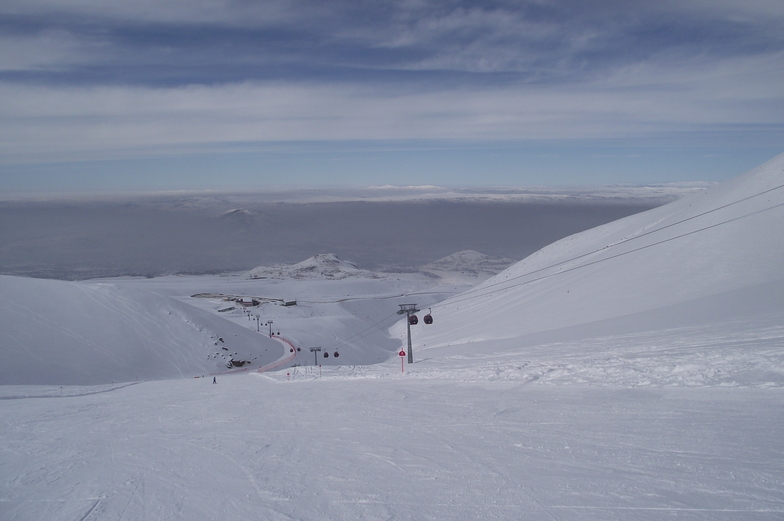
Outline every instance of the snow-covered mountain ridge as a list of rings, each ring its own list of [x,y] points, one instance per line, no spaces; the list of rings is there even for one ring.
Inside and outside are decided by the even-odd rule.
[[[318,254],[304,261],[291,265],[260,266],[253,269],[249,272],[250,278],[255,279],[271,278],[278,279],[330,279],[337,280],[352,277],[377,278],[382,277],[378,273],[358,268],[354,263],[342,260],[332,253]]]
[[[352,277],[376,279],[385,277],[389,274],[362,269],[352,262],[341,259],[333,253],[316,255],[296,264],[290,265],[259,266],[251,270],[248,275],[252,279],[313,279],[338,280]],[[474,284],[479,280],[483,280],[504,270],[515,261],[504,257],[495,257],[471,250],[463,250],[422,266],[419,271],[435,278],[448,279],[471,279]]]

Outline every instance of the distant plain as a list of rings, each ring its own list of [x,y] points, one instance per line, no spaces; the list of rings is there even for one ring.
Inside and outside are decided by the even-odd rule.
[[[673,195],[656,193],[650,196],[584,197],[576,193],[534,198],[490,200],[481,197],[406,199],[400,200],[270,201],[261,196],[230,197],[202,196],[117,198],[88,200],[0,200],[0,274],[71,280],[118,276],[157,276],[169,274],[204,274],[248,270],[257,266],[299,262],[318,253],[333,253],[366,269],[385,271],[408,271],[461,250],[475,250],[486,254],[519,260],[558,239],[672,201]]]

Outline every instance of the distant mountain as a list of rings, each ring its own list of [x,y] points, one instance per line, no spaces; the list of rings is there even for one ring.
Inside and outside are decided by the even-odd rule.
[[[478,278],[487,278],[497,274],[516,262],[515,260],[503,257],[497,257],[486,255],[476,251],[470,250],[463,250],[423,266],[420,271],[436,275],[443,278],[449,275],[459,274],[460,275]]]
[[[253,213],[248,210],[240,208],[229,210],[220,215],[219,219],[223,222],[239,226],[250,226],[256,224],[256,219]]]
[[[291,265],[260,266],[248,272],[251,278],[297,279],[330,279],[335,280],[351,277],[378,278],[382,277],[374,272],[358,268],[355,264],[342,260],[332,253],[319,254],[299,263]]]

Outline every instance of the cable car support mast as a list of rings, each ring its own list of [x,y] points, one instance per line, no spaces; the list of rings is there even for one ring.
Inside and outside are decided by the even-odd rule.
[[[406,314],[407,334],[407,341],[408,349],[407,354],[408,358],[407,363],[412,364],[413,362],[413,354],[411,337],[411,333],[412,315],[415,319],[416,316],[412,314],[419,311],[416,304],[400,304],[400,309],[396,314],[401,315]]]

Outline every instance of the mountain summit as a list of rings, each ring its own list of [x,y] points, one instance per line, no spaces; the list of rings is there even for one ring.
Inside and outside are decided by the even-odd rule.
[[[332,253],[315,255],[299,263],[291,265],[277,265],[269,267],[260,266],[250,271],[249,276],[253,278],[302,279],[343,279],[349,277],[379,278],[376,273],[358,268],[354,263],[342,260]]]

